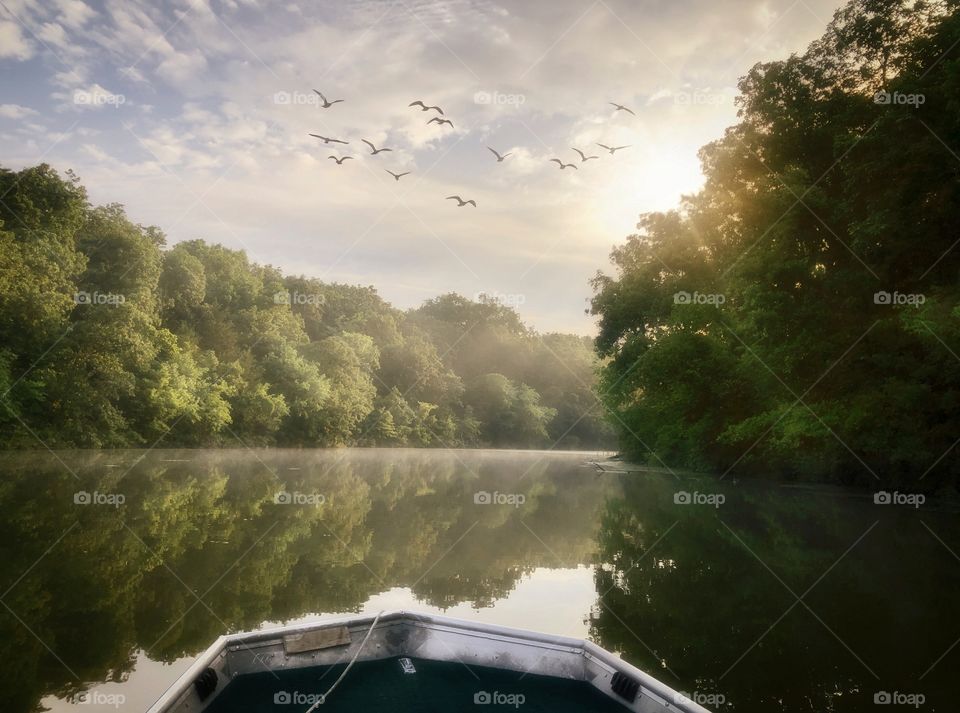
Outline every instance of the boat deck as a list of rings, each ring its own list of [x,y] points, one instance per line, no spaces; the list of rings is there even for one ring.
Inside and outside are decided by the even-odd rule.
[[[356,663],[326,702],[317,709],[321,713],[341,713],[347,711],[406,713],[450,713],[454,711],[474,711],[478,713],[487,710],[560,713],[590,711],[597,713],[623,713],[627,708],[601,694],[587,682],[517,672],[459,663],[411,658],[417,673],[404,673],[399,657]],[[218,695],[208,709],[209,713],[304,713],[321,693],[329,689],[346,666],[344,665],[284,670],[243,675],[236,678]]]

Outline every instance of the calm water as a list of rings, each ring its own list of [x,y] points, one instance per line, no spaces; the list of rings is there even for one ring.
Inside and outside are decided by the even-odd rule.
[[[0,688],[4,711],[142,711],[221,633],[348,612],[406,608],[590,638],[675,687],[700,697],[718,711],[905,711],[923,695],[923,711],[957,711],[954,675],[960,661],[957,597],[960,587],[960,523],[955,509],[874,504],[871,494],[674,478],[664,474],[599,474],[584,465],[585,454],[360,450],[334,451],[242,451],[237,450],[24,454],[0,456],[1,647]],[[875,695],[894,692],[901,704],[877,709]],[[701,504],[677,504],[676,492],[700,493]]]

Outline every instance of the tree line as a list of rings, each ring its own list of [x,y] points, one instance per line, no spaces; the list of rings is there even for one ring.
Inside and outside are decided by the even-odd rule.
[[[676,210],[643,215],[636,234],[612,252],[614,274],[597,274],[592,312],[600,317],[599,354],[607,360],[599,389],[617,421],[623,450],[635,459],[714,472],[905,486],[920,489],[954,489],[960,470],[955,450],[960,396],[960,101],[960,21],[956,3],[903,0],[854,0],[836,13],[825,34],[803,53],[753,67],[740,81],[739,122],[699,152],[706,183]]]
[[[78,176],[41,165],[14,171],[0,168],[0,447],[65,447],[298,445],[303,446],[369,445],[442,447],[475,446],[593,448],[608,443],[612,432],[602,419],[593,391],[598,361],[589,338],[566,334],[540,334],[523,323],[516,312],[494,299],[471,300],[449,293],[406,312],[390,306],[373,287],[328,283],[251,262],[244,252],[192,239],[169,247],[160,229],[133,224],[120,205],[92,206]]]

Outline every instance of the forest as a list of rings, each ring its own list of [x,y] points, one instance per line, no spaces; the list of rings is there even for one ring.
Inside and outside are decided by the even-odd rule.
[[[41,165],[17,171],[0,169],[0,447],[17,448],[294,445],[299,446],[533,447],[594,448],[612,443],[613,431],[603,419],[594,391],[598,361],[590,338],[564,334],[540,334],[524,324],[513,310],[492,299],[470,300],[456,294],[441,295],[408,312],[391,307],[372,287],[327,283],[252,263],[244,252],[192,239],[169,247],[161,230],[134,224],[119,205],[92,206],[78,176]]]
[[[960,360],[960,21],[956,3],[854,0],[839,11],[823,36],[802,54],[755,66],[739,81],[738,122],[700,152],[706,184],[673,211],[642,215],[637,233],[612,251],[613,274],[597,273],[592,311],[601,320],[597,349],[606,361],[599,390],[616,419],[622,450],[636,460],[703,471],[875,485],[906,483],[925,490],[956,490]]]
[[[323,282],[254,263],[243,252],[193,239],[169,245],[161,229],[134,224],[119,205],[92,206],[78,176],[42,165],[0,173],[0,447],[246,446],[250,445],[619,448],[627,458],[647,464],[715,473],[876,485],[910,484],[924,490],[956,490],[960,361],[960,21],[956,3],[854,0],[838,12],[822,37],[801,54],[753,66],[739,82],[738,122],[700,152],[705,186],[671,211],[641,215],[638,231],[611,252],[612,270],[597,272],[590,312],[598,318],[598,338],[538,333],[498,301],[445,294],[407,311],[391,307],[372,287]]]

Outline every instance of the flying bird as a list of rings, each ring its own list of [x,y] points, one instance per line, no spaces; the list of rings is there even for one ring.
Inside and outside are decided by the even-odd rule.
[[[349,142],[328,137],[326,137],[316,134],[310,133],[309,135],[313,137],[317,138],[321,140],[326,144],[335,143],[344,144],[348,144]]]
[[[469,204],[473,205],[473,207],[477,207],[476,201],[472,200],[464,200],[458,195],[453,195],[455,196],[450,196],[445,199],[454,199],[458,201],[458,207],[462,207]]]
[[[330,101],[318,90],[314,89],[313,91],[323,100],[322,108],[326,109],[337,103],[343,102],[343,99],[338,99]]]
[[[371,155],[375,155],[382,152],[389,152],[393,150],[389,148],[383,148],[377,149],[372,142],[365,139],[361,139],[361,141],[369,146],[371,150]]]
[[[395,180],[399,182],[400,178],[411,173],[408,171],[409,172],[400,173],[398,174],[388,170],[389,169],[383,169],[396,179]]]
[[[427,122],[428,125],[432,123],[443,124],[445,123],[450,125],[452,129],[454,126],[453,122],[448,119],[441,119],[438,117],[434,117]]]
[[[623,105],[618,104],[613,102],[607,102],[612,106],[616,107],[615,111],[626,111],[632,115],[636,116],[634,112],[630,109]]]
[[[585,162],[592,159],[598,159],[598,156],[587,156],[580,150],[576,148],[571,149],[581,156],[581,162]]]
[[[350,156],[345,156],[341,158],[336,157],[338,156],[330,155],[328,158],[336,161],[337,165],[342,165],[343,161],[352,159],[354,157]]]
[[[444,113],[442,109],[438,106],[431,106],[425,105],[423,101],[417,100],[408,105],[410,107],[418,106],[421,107],[421,111],[436,110],[439,114],[443,115]]]
[[[630,145],[619,146],[615,147],[608,146],[597,142],[596,146],[597,145],[606,150],[612,155],[617,151],[622,149],[629,148]]]
[[[511,155],[511,151],[502,155],[492,148],[491,147],[487,147],[489,151],[490,151],[496,156],[497,162],[501,162],[507,157]]]
[[[559,159],[553,158],[549,161],[556,162],[559,166],[561,170],[563,170],[568,167],[573,167],[576,171],[577,167],[574,163],[565,164]]]

